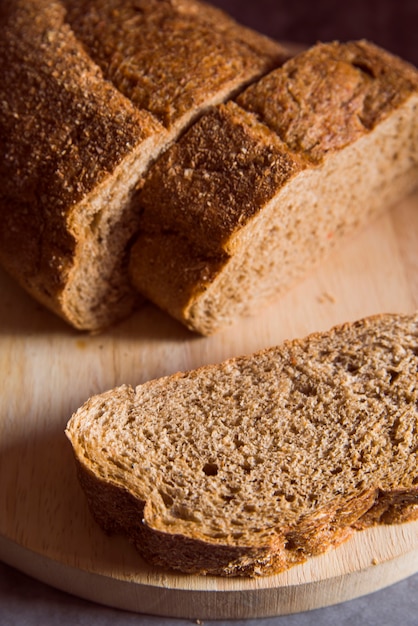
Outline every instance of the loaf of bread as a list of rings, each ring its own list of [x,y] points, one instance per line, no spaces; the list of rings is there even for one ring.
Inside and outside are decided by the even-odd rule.
[[[99,330],[128,315],[143,297],[148,298],[198,333],[211,334],[276,297],[318,261],[340,237],[410,191],[418,179],[417,70],[368,42],[320,44],[293,59],[286,48],[240,25],[215,8],[195,0],[18,0],[0,5],[0,134],[2,138],[0,161],[0,263],[35,297],[78,329]]]
[[[147,560],[155,564],[192,573],[257,576],[279,572],[346,541],[354,531],[376,524],[400,523],[418,518],[418,315],[386,315],[368,318],[253,354],[145,383],[135,389],[125,385],[92,398],[71,417],[66,431],[73,447],[80,479],[94,517],[107,531],[124,532]]]
[[[282,46],[238,24],[215,8],[193,0],[20,0],[0,3],[0,137],[0,262],[30,293],[77,328],[97,331],[131,312],[139,296],[130,284],[127,269],[129,243],[138,231],[139,210],[134,198],[143,176],[158,155],[203,111],[241,90],[245,85],[280,64],[290,55]]]
[[[132,281],[139,291],[192,329],[204,334],[211,334],[245,314],[251,314],[281,293],[302,276],[348,233],[409,192],[418,184],[418,71],[368,42],[319,44],[293,58],[246,89],[232,101],[220,105],[201,117],[151,168],[139,197],[142,213],[139,235],[132,249],[130,265]]]

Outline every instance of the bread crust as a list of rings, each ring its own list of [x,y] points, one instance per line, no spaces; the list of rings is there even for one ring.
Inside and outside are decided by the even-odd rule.
[[[334,506],[320,512],[311,519],[307,518],[297,528],[275,538],[270,544],[261,547],[228,545],[205,542],[200,539],[178,533],[172,534],[153,528],[145,516],[145,501],[136,498],[126,489],[98,478],[83,464],[77,463],[78,478],[88,500],[90,512],[102,529],[110,535],[122,533],[138,551],[141,556],[152,565],[191,574],[233,577],[257,577],[277,574],[337,547],[351,538],[355,531],[362,531],[377,525],[407,523],[418,519],[418,489],[387,492],[376,489],[368,490],[338,507]]]
[[[209,102],[213,104],[224,99],[226,93],[230,93],[282,63],[290,54],[282,45],[240,25],[222,11],[205,3],[192,0],[93,0],[65,0],[67,19],[79,40],[83,43],[92,59],[101,67],[105,77],[138,107],[148,110],[168,129],[175,127],[184,116],[191,119]]]
[[[236,97],[239,105],[252,112],[281,138],[292,151],[303,154],[312,163],[318,164],[329,155],[352,143],[371,131],[418,90],[418,73],[414,67],[369,42],[362,40],[340,44],[336,42],[318,45],[304,52],[298,57],[289,60],[281,71],[274,71]]]

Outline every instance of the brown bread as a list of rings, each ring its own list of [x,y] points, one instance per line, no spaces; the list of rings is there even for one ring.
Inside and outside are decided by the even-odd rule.
[[[32,294],[78,329],[100,330],[131,312],[144,295],[197,332],[209,335],[243,315],[254,313],[285,290],[346,234],[410,191],[416,185],[418,164],[417,70],[367,42],[319,45],[281,66],[290,53],[280,45],[239,25],[215,8],[195,0],[18,0],[0,5],[0,131],[3,151],[0,160],[0,262]]]
[[[288,54],[281,45],[238,25],[221,12],[193,0],[105,0],[19,0],[0,4],[0,134],[2,138],[0,165],[0,262],[36,297],[79,329],[97,330],[130,313],[138,298],[127,277],[128,245],[138,228],[138,209],[133,200],[146,170],[164,148],[205,108],[224,99],[284,60]]]
[[[140,234],[133,248],[130,265],[132,280],[138,290],[192,329],[204,334],[210,334],[235,321],[238,316],[257,312],[263,304],[275,298],[317,263],[341,238],[411,191],[418,184],[418,71],[370,43],[360,42],[320,44],[291,59],[240,94],[234,102],[219,106],[201,118],[151,169],[138,199],[143,211]]]
[[[253,576],[276,573],[323,552],[349,538],[354,531],[375,524],[398,523],[418,518],[418,315],[387,315],[367,318],[251,355],[148,382],[134,389],[125,385],[92,398],[71,417],[66,430],[74,451],[80,478],[93,515],[106,530],[125,533],[145,558],[155,564],[192,573]]]

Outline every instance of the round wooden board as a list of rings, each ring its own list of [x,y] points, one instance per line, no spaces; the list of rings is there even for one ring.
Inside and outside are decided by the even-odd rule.
[[[104,334],[92,336],[75,332],[32,300],[8,277],[0,271],[0,371],[2,375],[2,392],[0,396],[0,558],[36,578],[76,595],[101,603],[138,612],[184,618],[230,619],[273,616],[326,606],[377,590],[418,571],[418,522],[399,526],[375,528],[358,534],[341,547],[277,576],[252,580],[183,576],[147,566],[122,537],[107,537],[92,520],[76,478],[71,449],[63,430],[73,411],[91,395],[122,383],[136,384],[155,377],[254,351],[309,332],[328,329],[332,325],[382,311],[409,312],[418,309],[418,195],[413,195],[342,244],[330,257],[287,295],[252,319],[241,320],[233,327],[209,339],[195,336],[149,304],[129,319]]]

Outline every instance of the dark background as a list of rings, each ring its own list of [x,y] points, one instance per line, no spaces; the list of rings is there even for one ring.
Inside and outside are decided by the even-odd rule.
[[[418,66],[418,0],[277,0],[210,0],[212,4],[222,8],[240,22],[276,39],[312,45],[318,41],[345,40],[365,38],[408,60]]]

